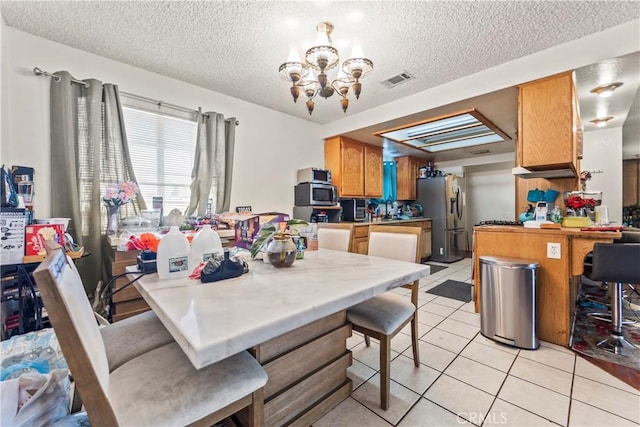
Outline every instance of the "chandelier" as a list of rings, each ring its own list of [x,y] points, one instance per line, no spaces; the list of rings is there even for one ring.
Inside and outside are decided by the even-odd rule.
[[[372,61],[365,57],[361,49],[355,45],[350,58],[344,61],[338,71],[337,77],[329,83],[327,72],[339,65],[339,51],[331,45],[331,36],[333,25],[327,22],[321,22],[317,27],[317,36],[316,45],[306,51],[304,63],[300,58],[296,50],[292,48],[287,61],[279,66],[279,73],[282,79],[292,83],[290,91],[295,103],[302,91],[307,98],[306,105],[311,116],[315,105],[313,99],[318,95],[326,99],[337,93],[341,96],[340,103],[345,114],[349,104],[348,94],[350,89],[358,100],[363,86],[359,81],[374,68]]]

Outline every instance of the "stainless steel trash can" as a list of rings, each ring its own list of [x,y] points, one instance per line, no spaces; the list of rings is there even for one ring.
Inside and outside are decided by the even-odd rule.
[[[537,349],[539,345],[536,324],[536,290],[538,262],[514,258],[487,256],[481,256],[479,260],[480,265],[481,331],[483,336],[498,342],[525,349]]]

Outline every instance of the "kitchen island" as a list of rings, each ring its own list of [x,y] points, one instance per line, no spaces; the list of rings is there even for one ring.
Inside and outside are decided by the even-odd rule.
[[[539,339],[563,346],[568,346],[571,332],[571,325],[580,276],[583,274],[585,256],[592,250],[595,243],[609,243],[621,237],[621,232],[601,231],[582,231],[578,228],[544,229],[527,228],[520,226],[475,226],[474,231],[474,289],[475,311],[480,313],[481,287],[479,256],[503,256],[536,261],[540,264],[537,277],[537,327]],[[556,259],[546,256],[549,243],[557,243],[560,249]]]
[[[160,279],[154,274],[142,277],[134,284],[196,368],[204,367],[249,348],[270,376],[265,389],[265,425],[310,425],[351,393],[352,385],[345,371],[351,364],[351,354],[346,347],[346,340],[351,334],[351,326],[346,320],[346,309],[379,294],[428,275],[430,270],[428,266],[331,250],[306,251],[304,259],[298,260],[289,268],[278,269],[261,261],[254,260],[249,263],[250,272],[239,277],[205,284],[198,280],[180,279]]]

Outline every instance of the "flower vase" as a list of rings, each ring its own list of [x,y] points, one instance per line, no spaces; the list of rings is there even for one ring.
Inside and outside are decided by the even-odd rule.
[[[116,235],[118,232],[119,222],[120,216],[119,211],[120,213],[120,206],[106,206],[107,213],[107,217],[106,234],[109,235]]]

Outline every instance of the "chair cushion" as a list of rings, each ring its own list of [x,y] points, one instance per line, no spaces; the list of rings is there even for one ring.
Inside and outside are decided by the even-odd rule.
[[[183,426],[194,422],[240,399],[264,386],[267,381],[267,374],[255,359],[246,351],[199,370],[195,369],[178,344],[173,343],[148,352],[126,363],[110,374],[108,395],[120,426],[170,426]]]
[[[104,327],[100,329],[104,343],[110,373],[128,361],[149,351],[173,342],[174,340],[170,334],[162,324],[153,311],[149,311],[130,317]]]
[[[391,292],[388,292],[372,298],[348,309],[347,314],[347,319],[354,324],[386,335],[390,335],[396,331],[404,322],[412,316],[415,311],[415,307],[409,300]]]

